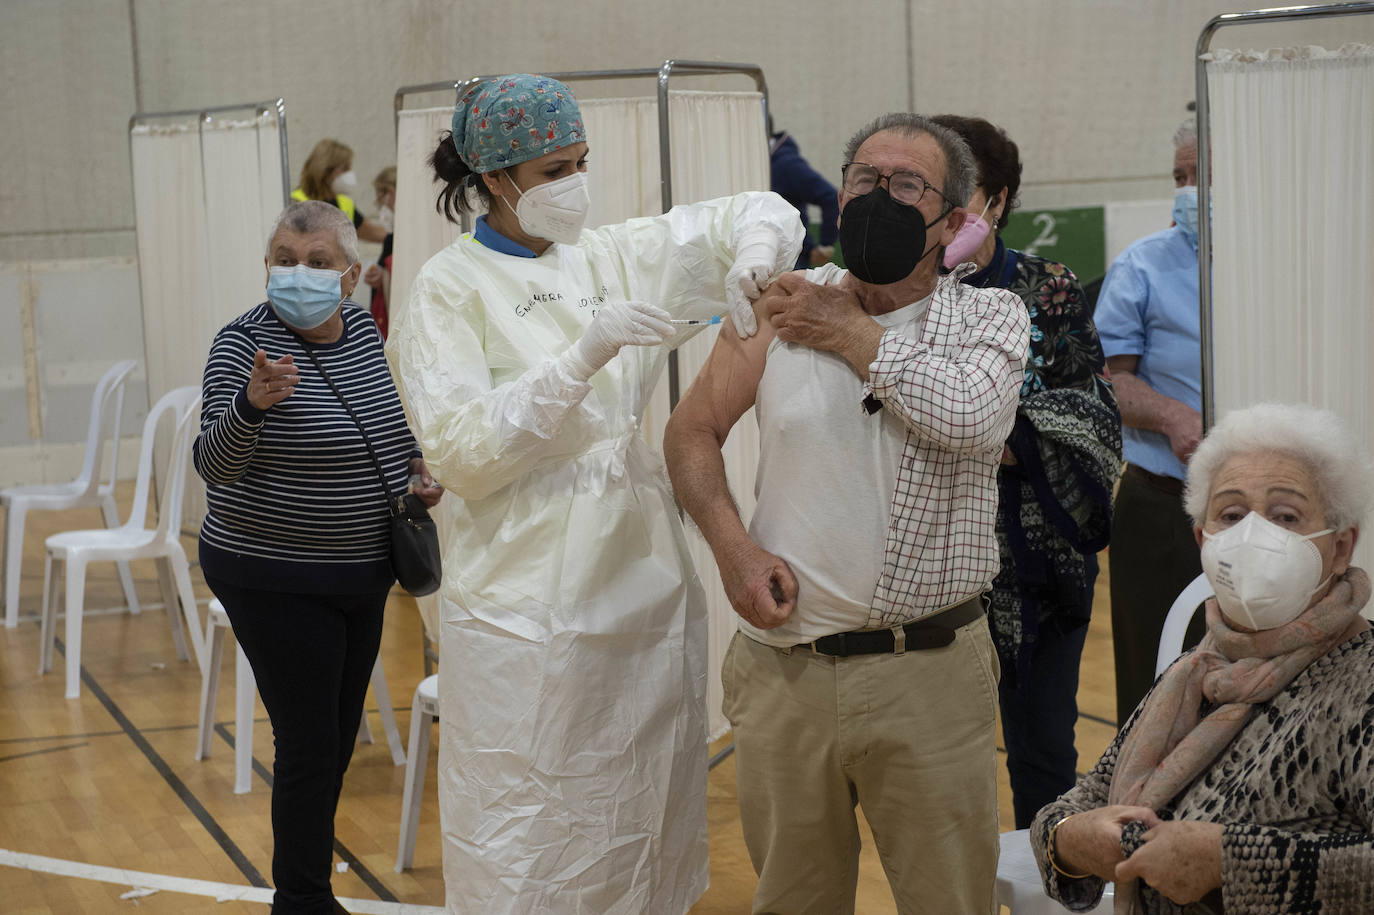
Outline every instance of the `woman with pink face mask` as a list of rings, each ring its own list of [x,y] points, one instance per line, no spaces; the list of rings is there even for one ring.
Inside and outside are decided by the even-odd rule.
[[[1189,462],[1185,498],[1207,576],[1217,595],[1206,602],[1207,636],[1163,673],[1091,772],[1036,816],[1030,835],[1048,894],[1077,911],[1094,906],[1106,881],[1115,881],[1116,911],[1151,913],[1368,913],[1374,910],[1374,704],[1374,635],[1362,615],[1370,596],[1369,577],[1351,563],[1361,521],[1370,503],[1372,469],[1349,431],[1334,414],[1303,405],[1261,404],[1228,414],[1203,440]]]
[[[931,119],[958,133],[969,145],[978,168],[978,183],[967,205],[967,222],[944,252],[946,269],[972,261],[979,269],[962,280],[972,286],[1006,288],[1022,298],[1031,320],[1030,347],[1014,429],[1006,444],[999,473],[999,507],[996,526],[1001,564],[993,585],[990,622],[1002,667],[999,698],[1016,827],[1026,828],[1037,811],[1075,783],[1077,758],[1074,735],[1079,664],[1088,625],[1098,567],[1096,553],[1107,545],[1111,518],[1111,494],[1121,461],[1120,417],[1106,372],[1104,356],[1079,283],[1068,267],[1006,246],[999,235],[1016,203],[1022,169],[1016,144],[997,126],[978,118],[944,115]]]

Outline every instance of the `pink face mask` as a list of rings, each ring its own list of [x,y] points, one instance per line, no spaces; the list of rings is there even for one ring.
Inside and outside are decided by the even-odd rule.
[[[976,216],[967,212],[965,224],[958,230],[955,238],[945,249],[943,263],[946,268],[952,270],[960,264],[970,260],[988,236],[991,228],[983,218],[992,200],[988,200],[982,212]]]

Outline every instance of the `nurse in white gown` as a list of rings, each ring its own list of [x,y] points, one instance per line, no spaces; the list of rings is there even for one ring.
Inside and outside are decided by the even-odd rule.
[[[774,276],[794,264],[802,237],[797,212],[773,193],[745,193],[611,226],[585,230],[587,142],[576,103],[567,86],[546,77],[515,75],[480,83],[463,96],[433,158],[445,212],[453,220],[469,186],[486,204],[490,215],[423,266],[392,325],[386,350],[412,425],[434,475],[458,500],[445,540],[440,632],[440,796],[448,909],[456,913],[685,913],[707,887],[705,604],[659,455],[638,434],[643,411],[672,346],[688,336],[669,319],[708,319],[728,306],[740,323],[751,324],[750,300]]]

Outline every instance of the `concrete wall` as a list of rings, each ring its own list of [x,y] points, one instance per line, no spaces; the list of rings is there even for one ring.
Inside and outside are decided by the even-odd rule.
[[[6,0],[0,8],[0,158],[5,164],[0,182],[0,260],[133,255],[127,121],[132,114],[286,97],[293,176],[317,139],[334,135],[353,146],[362,182],[393,160],[392,97],[399,86],[491,72],[655,66],[667,57],[759,63],[768,77],[778,124],[797,136],[805,154],[827,174],[837,175],[842,140],[870,116],[891,109],[976,113],[1003,124],[1023,148],[1027,206],[1064,206],[1167,196],[1171,135],[1193,93],[1192,52],[1199,30],[1215,13],[1244,9],[1207,0],[969,0],[852,0],[844,4],[783,0],[681,0],[675,3],[508,1],[495,7],[442,0],[313,0],[309,4],[274,0]],[[1221,43],[1229,46],[1374,40],[1374,16],[1311,25],[1227,30]]]

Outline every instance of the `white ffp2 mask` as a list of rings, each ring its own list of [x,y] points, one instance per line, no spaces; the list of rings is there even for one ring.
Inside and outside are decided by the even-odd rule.
[[[1256,630],[1273,629],[1292,621],[1305,610],[1311,598],[1321,587],[1322,558],[1312,539],[1334,532],[1329,529],[1305,535],[1288,530],[1252,511],[1236,524],[1217,534],[1204,533],[1204,543],[1201,549],[1201,564],[1214,589],[1220,609],[1231,620]]]
[[[341,194],[348,195],[357,187],[357,177],[355,172],[348,170],[335,178],[331,184],[331,190],[337,195]]]
[[[589,211],[590,201],[585,173],[575,172],[563,178],[538,185],[526,193],[516,186],[520,199],[513,209],[522,229],[531,236],[565,244],[576,244]]]

